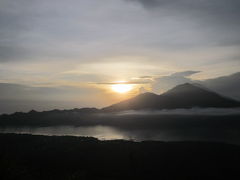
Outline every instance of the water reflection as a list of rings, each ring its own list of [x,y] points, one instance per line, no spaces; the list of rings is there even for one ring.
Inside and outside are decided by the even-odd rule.
[[[12,128],[14,127],[6,128],[0,128],[0,133],[8,133],[27,134],[39,135],[56,136],[88,136],[95,137],[102,140],[121,139],[127,139],[127,137],[126,137],[116,129],[111,127],[103,126],[84,127],[64,126],[56,126],[54,127],[20,127]]]
[[[196,129],[188,130],[189,131],[178,129],[167,129],[163,130],[155,129],[144,129],[138,130],[134,129],[128,130],[130,129],[124,129],[116,128],[109,126],[90,126],[86,127],[64,126],[57,126],[53,127],[20,127],[0,128],[0,133],[6,133],[29,134],[37,135],[58,136],[89,136],[97,138],[101,140],[106,140],[121,139],[139,141],[147,140],[170,141],[213,141],[226,142],[230,143],[239,144],[239,136],[235,134],[226,134],[226,132],[221,131],[219,132],[215,131],[215,133],[210,133],[208,134],[205,130],[204,134],[201,129],[198,133]]]

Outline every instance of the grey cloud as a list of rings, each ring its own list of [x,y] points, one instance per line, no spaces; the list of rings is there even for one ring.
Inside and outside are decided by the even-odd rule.
[[[150,79],[154,77],[151,76],[140,76],[139,79]]]
[[[30,60],[30,61],[55,58],[56,59],[66,58],[70,61],[74,59],[80,62],[92,59],[93,55],[96,57],[110,55],[141,54],[144,49],[168,49],[173,50],[196,47],[204,47],[210,45],[226,45],[239,44],[240,40],[239,35],[239,2],[231,0],[230,1],[218,0],[208,1],[172,0],[168,1],[154,0],[138,0],[148,8],[155,7],[157,12],[160,7],[159,16],[144,13],[142,8],[135,7],[124,1],[106,1],[107,6],[103,3],[97,0],[89,1],[70,1],[56,0],[50,1],[44,0],[40,1],[18,0],[4,0],[0,2],[0,47],[2,48],[0,58],[0,62],[15,60]],[[208,22],[205,27],[198,23],[201,22]],[[184,14],[184,18],[180,17]]]
[[[168,76],[162,76],[154,79],[154,81],[152,83],[152,88],[153,92],[157,93],[161,93],[170,89],[176,86],[177,85],[185,83],[192,83],[193,81],[187,77],[196,73],[198,73],[201,71],[185,71],[183,72],[177,72],[172,74]]]
[[[6,45],[1,45],[0,43],[0,62],[16,61],[17,60],[23,59],[30,56],[31,53],[32,55],[32,52],[30,52],[26,49],[22,47],[15,44],[16,45],[12,44]]]
[[[96,46],[94,39],[104,38],[103,33],[100,37],[98,31],[103,32],[98,24],[99,20],[94,20],[92,23],[90,15],[94,17],[94,10],[90,13],[87,10],[83,11],[82,9],[96,8],[97,4],[97,1],[95,6],[90,3],[82,1],[55,1],[57,0],[50,1],[42,0],[44,1],[14,0],[10,1],[6,0],[0,1],[0,62],[17,61],[24,61],[28,60],[32,61],[55,58],[64,58],[78,59],[83,56],[84,52],[89,52],[89,44],[94,44],[91,46]],[[94,21],[96,21],[96,23],[94,28]],[[89,15],[86,14],[87,11]]]
[[[96,84],[108,85],[121,84],[147,84],[150,82],[148,81],[128,81],[126,82],[105,82],[93,83]]]
[[[11,113],[17,111],[28,111],[32,109],[39,110],[39,111],[53,109],[61,109],[91,106],[95,106],[100,103],[96,100],[90,100],[90,96],[94,97],[100,91],[94,88],[82,87],[61,86],[55,87],[34,87],[25,85],[17,84],[4,83],[0,83],[0,113]]]
[[[79,93],[83,94],[96,92],[95,91],[97,90],[90,88],[81,88],[69,86],[65,86],[47,87],[41,86],[43,87],[36,87],[18,84],[4,83],[0,83],[0,99],[13,99],[11,100],[17,99],[21,100],[25,99],[30,100],[34,99],[37,100],[41,100],[39,99],[45,100],[49,99],[56,100],[63,98],[69,98],[69,100],[74,99],[75,95]]]
[[[197,73],[200,73],[202,71],[186,71],[182,72],[177,72],[172,74],[171,76],[180,76],[185,77],[190,76]]]

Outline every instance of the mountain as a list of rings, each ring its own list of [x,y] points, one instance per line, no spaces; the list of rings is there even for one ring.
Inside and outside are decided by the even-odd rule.
[[[125,101],[103,108],[102,110],[106,112],[116,111],[131,110],[141,110],[146,109],[150,110],[159,109],[167,109],[186,108],[199,107],[203,108],[212,107],[222,108],[235,107],[240,107],[240,102],[222,96],[203,87],[187,83],[185,84],[179,85],[168,91],[160,95],[157,95],[153,93],[147,93],[141,94],[135,97]]]
[[[211,89],[219,93],[235,99],[240,100],[240,72],[236,73],[235,73],[228,76],[224,76],[212,79],[208,79],[203,81],[197,82],[199,83],[210,89]]]
[[[198,80],[194,80],[194,78],[192,78],[188,77],[194,74],[199,73],[199,71],[185,71],[183,72],[177,72],[173,74],[164,76],[162,76],[155,78],[154,79],[151,84],[153,92],[157,93],[161,92],[158,90],[164,91],[164,92],[176,86],[184,83],[188,83],[195,84],[195,83],[200,84],[224,96],[228,96],[229,97],[237,100],[240,101],[240,72],[237,72],[233,74],[218,77],[210,79]]]

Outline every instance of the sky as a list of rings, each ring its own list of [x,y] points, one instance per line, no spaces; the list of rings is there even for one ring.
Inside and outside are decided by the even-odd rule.
[[[240,68],[240,1],[236,0],[100,0],[50,0],[0,0],[0,112],[26,111],[32,108],[39,110],[47,110],[53,108],[68,108],[89,106],[94,107],[102,107],[133,96],[141,92],[150,91],[158,93],[166,91],[169,80],[166,85],[159,84],[159,78],[171,76],[184,78],[190,77],[196,80],[209,79],[232,74],[238,72]],[[118,93],[110,89],[113,85],[123,81],[127,84],[132,84],[132,90],[126,93]]]

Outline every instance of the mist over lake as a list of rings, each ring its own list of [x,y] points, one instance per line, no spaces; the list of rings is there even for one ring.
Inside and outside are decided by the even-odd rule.
[[[112,113],[98,113],[84,116],[76,113],[72,117],[71,124],[67,124],[66,121],[59,119],[54,115],[48,116],[47,120],[51,119],[51,121],[56,123],[50,124],[44,123],[43,119],[38,121],[43,124],[41,125],[26,124],[17,126],[11,125],[1,126],[0,133],[7,133],[28,134],[54,136],[82,136],[95,137],[101,140],[121,139],[139,141],[149,140],[170,141],[205,141],[224,142],[228,143],[239,144],[240,134],[239,130],[240,126],[239,120],[240,116],[240,112],[239,108],[220,109],[216,108],[207,108],[203,109],[199,108],[193,108],[191,109],[159,110],[160,111],[128,111]]]

